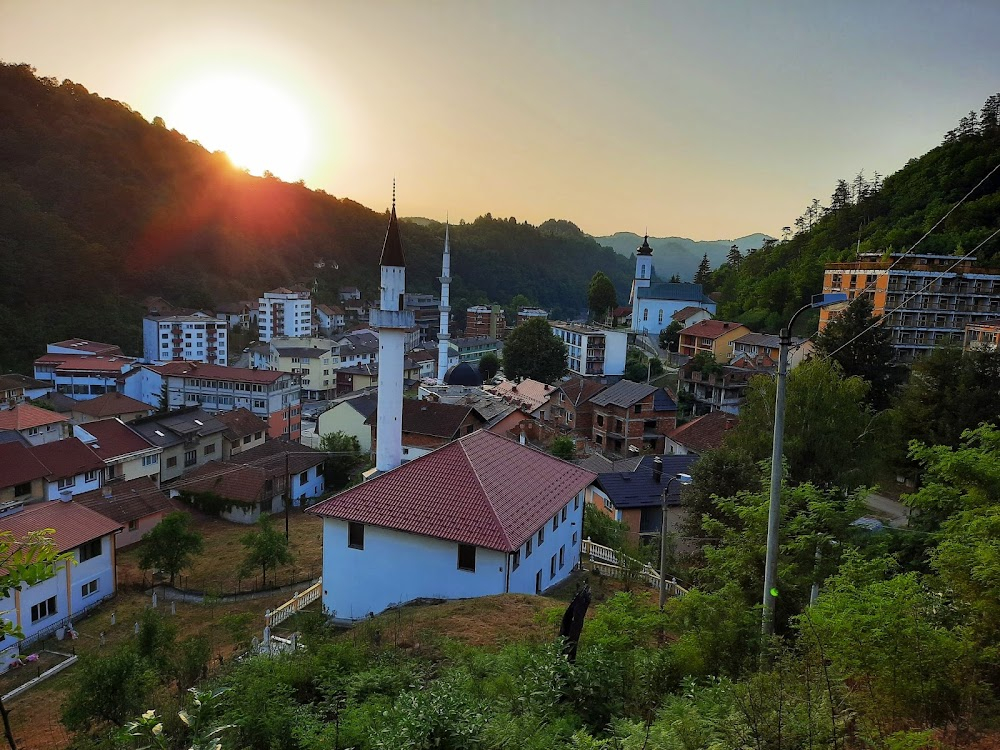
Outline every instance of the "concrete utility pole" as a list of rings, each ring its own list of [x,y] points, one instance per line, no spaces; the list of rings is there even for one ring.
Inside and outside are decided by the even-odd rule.
[[[667,538],[668,504],[669,491],[673,482],[677,482],[685,486],[691,484],[693,478],[688,474],[680,473],[670,478],[662,494],[661,511],[660,558],[659,573],[660,577],[659,586],[659,609],[663,610],[666,599],[666,564],[667,552],[666,548]]]

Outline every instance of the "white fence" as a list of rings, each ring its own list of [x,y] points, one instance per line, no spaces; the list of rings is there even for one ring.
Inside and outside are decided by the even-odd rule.
[[[296,592],[293,597],[273,610],[268,610],[265,614],[265,625],[272,628],[295,614],[310,604],[320,599],[322,591],[322,578],[301,593]]]
[[[622,577],[623,569],[620,558],[625,556],[612,548],[594,543],[589,538],[582,541],[582,555],[589,557],[592,567],[604,575],[618,578]],[[630,568],[637,571],[637,577],[651,587],[658,589],[660,585],[660,577],[659,572],[647,563],[643,563],[633,558],[625,558],[631,563]],[[676,596],[686,594],[687,590],[678,584],[675,579],[669,577],[666,581],[666,589],[668,594]]]

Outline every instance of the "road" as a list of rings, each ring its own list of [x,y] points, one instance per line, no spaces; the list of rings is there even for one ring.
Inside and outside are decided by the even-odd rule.
[[[871,494],[865,500],[865,505],[876,516],[882,520],[887,521],[888,525],[894,528],[904,528],[908,525],[911,509],[896,500],[877,494]]]

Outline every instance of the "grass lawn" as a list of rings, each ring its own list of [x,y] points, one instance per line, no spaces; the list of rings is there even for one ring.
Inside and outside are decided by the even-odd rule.
[[[234,523],[192,511],[194,527],[204,538],[204,551],[194,559],[193,566],[179,574],[176,585],[180,588],[218,595],[263,588],[260,570],[249,577],[240,577],[239,572],[246,551],[239,540],[254,527]],[[322,552],[322,518],[292,508],[289,518],[289,527],[291,548],[295,559],[293,563],[268,573],[267,588],[318,578],[321,574]],[[150,572],[141,570],[138,562],[142,544],[140,543],[118,554],[119,588],[139,588],[150,584]],[[275,527],[284,530],[284,516],[279,514],[274,517]]]

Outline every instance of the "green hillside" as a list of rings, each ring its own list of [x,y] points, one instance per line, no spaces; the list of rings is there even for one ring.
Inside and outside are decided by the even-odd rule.
[[[794,223],[799,232],[786,241],[778,242],[744,258],[736,270],[727,264],[715,272],[711,287],[723,293],[719,316],[739,320],[758,330],[776,331],[812,294],[820,292],[825,263],[853,259],[858,252],[901,252],[910,248],[1000,162],[1000,94],[989,97],[981,112],[965,116],[957,129],[944,136],[944,142],[921,157],[910,160],[901,170],[887,177],[859,175],[852,180],[839,180],[826,206],[816,199]],[[968,199],[920,243],[916,252],[950,255],[970,252],[1000,226],[1000,169],[975,190]],[[976,253],[982,265],[996,267],[1000,262],[1000,241],[993,239]]]
[[[352,283],[372,295],[377,288],[377,261],[388,217],[352,201],[266,176],[258,179],[232,167],[225,154],[209,152],[176,131],[166,129],[158,117],[151,124],[125,104],[103,98],[72,82],[38,78],[29,66],[0,64],[0,258],[4,271],[4,293],[0,298],[0,369],[26,369],[48,341],[77,335],[119,342],[128,352],[138,353],[142,311],[136,302],[149,294],[160,295],[181,306],[204,307],[250,297],[278,285],[317,278],[319,301],[331,300],[338,286]],[[586,287],[595,270],[604,270],[624,294],[633,275],[630,262],[586,237],[545,232],[512,218],[494,219],[488,215],[452,229],[453,308],[486,300],[507,304],[518,293],[562,316],[586,310]],[[408,266],[408,289],[418,292],[437,291],[444,225],[424,221],[401,226]],[[316,270],[317,259],[336,261]]]

